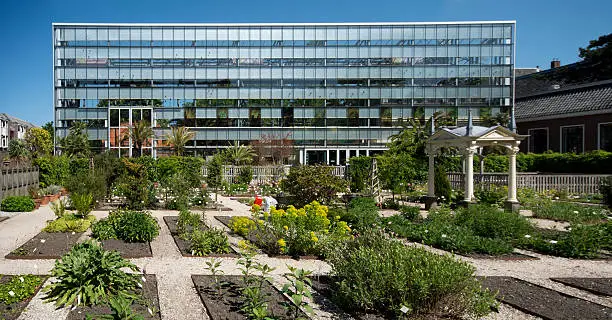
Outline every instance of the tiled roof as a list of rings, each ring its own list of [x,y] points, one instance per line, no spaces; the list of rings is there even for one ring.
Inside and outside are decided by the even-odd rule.
[[[6,121],[19,124],[28,128],[37,127],[37,126],[31,123],[18,118],[12,116],[5,113],[0,113],[0,119]]]
[[[589,84],[563,88],[550,92],[543,93],[516,99],[515,116],[517,120],[537,118],[556,115],[570,115],[574,113],[588,112],[605,110],[609,109],[612,114],[612,80],[606,80]]]

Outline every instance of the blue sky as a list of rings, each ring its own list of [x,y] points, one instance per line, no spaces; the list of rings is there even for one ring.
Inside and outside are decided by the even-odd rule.
[[[587,45],[589,40],[612,31],[612,0],[584,0],[579,2],[566,0],[402,0],[391,1],[377,0],[314,0],[286,1],[198,0],[193,1],[177,0],[150,0],[144,1],[126,0],[75,1],[59,0],[0,0],[1,43],[0,58],[0,112],[5,112],[40,125],[53,119],[52,100],[52,55],[51,22],[60,22],[369,22],[426,21],[513,20],[517,20],[517,47],[516,66],[549,68],[551,58],[559,58],[564,65],[578,60],[578,47]]]

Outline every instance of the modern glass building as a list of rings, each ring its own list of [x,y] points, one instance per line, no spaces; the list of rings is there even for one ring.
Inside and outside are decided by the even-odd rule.
[[[188,148],[191,154],[206,155],[234,143],[292,147],[293,161],[302,163],[325,162],[331,164],[343,164],[348,157],[381,152],[392,135],[410,118],[425,119],[437,111],[447,111],[458,123],[466,120],[469,108],[476,119],[481,115],[509,111],[513,104],[515,21],[407,23],[316,23],[282,24],[131,24],[53,23],[54,72],[54,104],[57,136],[64,137],[73,121],[86,121],[92,146],[100,150],[114,150],[124,157],[133,153],[130,140],[124,138],[130,126],[144,119],[154,127],[155,139],[145,145],[145,153],[160,156],[169,152],[162,141],[172,126],[186,126],[196,133]]]

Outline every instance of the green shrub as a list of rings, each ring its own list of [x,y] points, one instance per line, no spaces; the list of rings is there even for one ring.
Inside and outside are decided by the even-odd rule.
[[[60,185],[64,186],[70,174],[70,169],[69,158],[66,156],[44,156],[42,157],[38,157],[32,160],[32,163],[39,168],[39,179],[40,187],[46,187],[50,185]]]
[[[401,308],[406,307],[408,316],[427,318],[435,315],[444,314],[450,318],[479,317],[486,315],[496,303],[493,294],[483,290],[474,275],[475,268],[467,262],[462,262],[450,256],[441,256],[419,248],[407,247],[398,241],[387,239],[385,235],[375,232],[367,232],[336,251],[335,255],[329,260],[332,268],[331,273],[337,281],[332,285],[334,300],[345,309],[366,312],[379,312],[391,318],[399,318],[402,314]]]
[[[88,215],[92,210],[93,201],[93,197],[91,193],[78,193],[74,192],[70,194],[70,201],[73,208],[77,211],[77,215],[84,217]]]
[[[601,194],[603,201],[603,203],[609,207],[610,208],[612,208],[612,177],[607,177],[601,180],[599,187],[599,193]]]
[[[242,166],[240,168],[238,176],[236,178],[236,183],[241,184],[249,185],[251,182],[253,178],[253,170],[251,166]]]
[[[1,201],[0,207],[2,211],[9,212],[29,212],[35,210],[35,202],[28,196],[10,196]]]
[[[90,306],[107,302],[111,298],[116,296],[131,297],[136,297],[135,290],[140,283],[140,274],[123,272],[124,268],[139,273],[138,267],[127,260],[123,259],[117,251],[106,251],[99,245],[91,240],[75,245],[70,251],[55,262],[55,266],[51,271],[51,276],[58,279],[44,288],[46,302],[53,302],[59,307],[71,305],[75,306],[80,305]]]
[[[10,279],[3,279],[3,283],[0,286],[0,301],[6,305],[9,305],[20,302],[32,297],[37,289],[43,282],[39,276],[29,274],[27,275],[18,275],[10,276]],[[12,291],[12,294],[8,293]]]
[[[127,242],[150,242],[158,236],[159,232],[159,227],[155,218],[153,218],[148,212],[134,211],[128,211],[130,210],[119,213],[118,220],[115,226],[115,231],[118,238]]]
[[[374,199],[366,197],[356,198],[349,203],[349,207],[347,213],[340,217],[342,220],[347,222],[353,228],[358,230],[362,230],[370,228],[378,222],[379,217],[379,210]]]
[[[103,200],[107,193],[107,189],[106,180],[104,174],[99,171],[101,170],[89,170],[87,166],[86,169],[74,169],[78,171],[70,175],[66,180],[66,188],[71,194],[78,194],[83,195],[90,194],[92,198],[92,204],[97,201]]]
[[[285,192],[295,197],[295,201],[294,205],[300,207],[304,206],[314,201],[324,204],[330,204],[335,200],[338,193],[347,191],[347,181],[332,174],[333,167],[323,166],[318,166],[301,165],[303,166],[292,167],[289,173],[285,179],[281,181],[281,189]]]
[[[203,227],[203,222],[199,214],[193,213],[187,210],[180,210],[177,225],[178,232],[181,237],[183,237],[188,234],[195,230],[199,230]]]
[[[102,219],[92,225],[92,236],[96,239],[101,241],[111,239],[117,239],[117,235],[115,231],[115,227],[111,220],[107,219]]]
[[[87,216],[84,218],[70,214],[66,214],[61,217],[47,223],[47,226],[41,231],[53,233],[62,232],[85,232],[91,225],[95,221],[95,217],[91,215]]]
[[[518,240],[517,246],[527,249],[546,254],[570,258],[576,258],[587,259],[600,257],[598,251],[606,245],[606,238],[602,231],[602,227],[598,225],[572,225],[571,229],[567,232],[559,232],[555,234],[535,234],[524,237]]]
[[[353,157],[349,159],[349,165],[347,175],[350,182],[349,188],[353,192],[365,192],[367,188],[366,186],[369,180],[372,164],[372,157],[362,156],[357,157]]]
[[[194,229],[189,235],[190,248],[189,249],[194,256],[204,256],[210,254],[222,254],[231,252],[227,236],[223,231],[216,229],[210,229],[204,230]]]
[[[410,221],[416,221],[421,219],[420,211],[420,207],[414,206],[401,206],[400,208],[400,212],[403,218]]]
[[[548,198],[540,201],[534,206],[531,208],[535,217],[538,218],[549,219],[559,221],[565,221],[579,223],[597,222],[605,219],[609,212],[601,207],[593,206],[589,206],[566,202],[548,200]]]
[[[451,192],[452,188],[446,172],[442,166],[437,166],[435,170],[434,183],[435,190],[435,194],[438,198],[440,202],[444,203],[448,203],[451,199]]]
[[[487,188],[479,187],[475,192],[475,197],[479,203],[491,205],[501,205],[507,196],[507,187],[491,186]]]
[[[533,227],[529,221],[524,217],[516,213],[510,212],[506,212],[497,208],[485,205],[474,205],[466,208],[462,208],[457,210],[454,221],[456,225],[464,227],[471,230],[475,235],[490,238],[497,238],[507,240],[518,238],[533,232]]]
[[[249,217],[234,216],[230,219],[229,226],[232,231],[233,232],[244,237],[246,237],[250,232],[250,231],[255,229],[256,227],[255,221]]]
[[[193,192],[189,182],[186,178],[182,172],[176,172],[171,176],[166,179],[162,180],[162,187],[166,189],[167,195],[167,199],[166,208],[173,210],[185,210],[189,208],[189,201],[190,197]]]
[[[386,198],[382,203],[382,208],[385,209],[398,210],[400,209],[400,205],[399,202],[395,201],[395,199],[391,198]]]

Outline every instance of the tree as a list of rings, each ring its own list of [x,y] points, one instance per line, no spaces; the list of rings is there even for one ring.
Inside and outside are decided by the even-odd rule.
[[[314,165],[316,166],[304,165],[291,168],[289,173],[285,179],[280,182],[281,189],[293,196],[293,200],[292,204],[297,207],[301,207],[313,201],[317,201],[323,204],[332,204],[338,193],[349,191],[347,181],[332,174],[333,167]]]
[[[501,125],[507,128],[510,118],[510,117],[508,113],[499,113],[495,115],[483,115],[481,118],[481,122],[483,126],[492,127],[490,126]]]
[[[225,160],[233,165],[243,165],[250,164],[253,160],[256,155],[251,146],[247,146],[236,144],[226,149],[223,153]]]
[[[90,146],[86,129],[86,123],[82,122],[75,122],[70,129],[68,134],[65,138],[61,139],[60,145],[61,145],[63,153],[69,156],[82,157],[89,157],[90,153]]]
[[[53,150],[53,144],[52,137],[47,130],[42,128],[38,128],[34,127],[29,129],[26,134],[25,141],[28,149],[32,158],[35,158],[51,154]]]
[[[8,154],[10,159],[15,160],[19,162],[26,160],[29,156],[28,148],[24,140],[18,139],[12,139],[14,140],[10,140],[8,148]]]
[[[150,125],[147,121],[141,121],[130,127],[128,131],[123,138],[125,140],[131,139],[133,147],[133,156],[136,150],[136,157],[142,156],[142,149],[145,144],[148,144],[154,135],[153,131]]]
[[[195,137],[195,133],[189,130],[185,127],[173,127],[171,132],[166,137],[166,141],[169,146],[173,149],[174,154],[178,156],[182,156],[185,150],[185,145],[191,140]]]
[[[53,121],[50,121],[46,123],[41,128],[45,130],[50,134],[51,138],[52,141],[55,136]]]
[[[269,161],[274,164],[282,164],[286,163],[294,152],[293,141],[290,139],[291,133],[287,133],[286,135],[262,134],[259,140],[252,141],[252,145],[254,150],[257,155],[257,162],[261,163]]]
[[[591,40],[586,48],[579,48],[579,56],[595,70],[603,77],[600,77],[601,80],[612,77],[612,32],[611,34],[603,35],[595,40]]]

